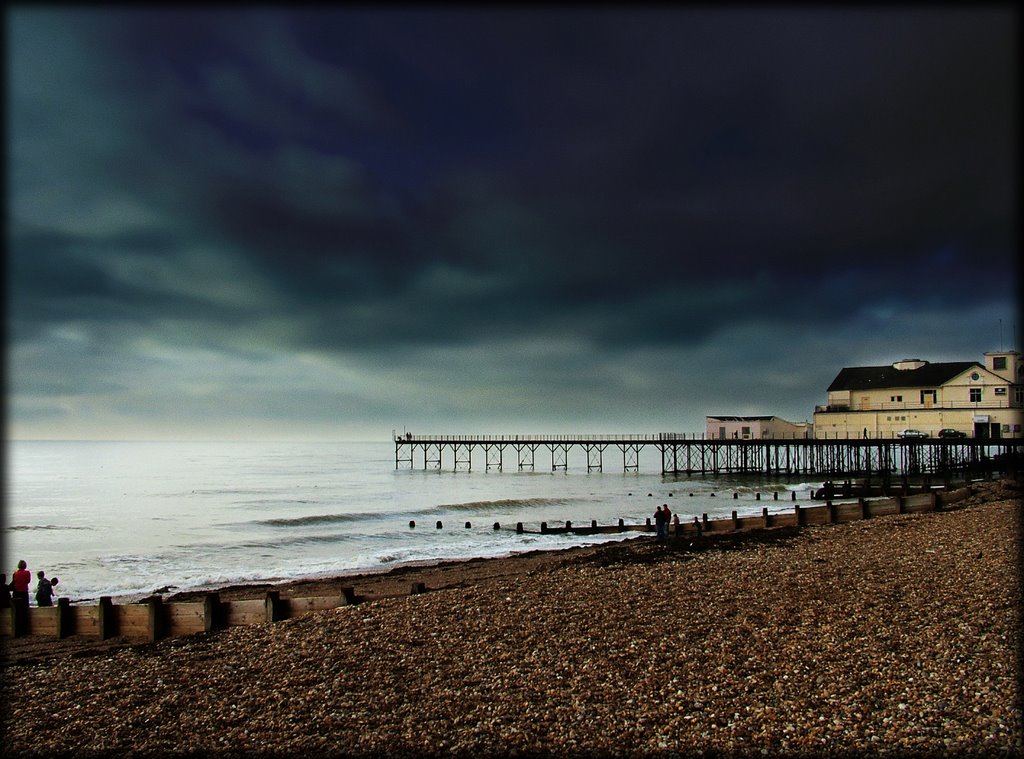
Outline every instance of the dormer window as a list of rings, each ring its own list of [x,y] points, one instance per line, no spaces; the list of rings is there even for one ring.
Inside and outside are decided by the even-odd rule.
[[[1007,367],[1007,357],[1003,356],[996,356],[992,358],[993,364],[993,370],[1005,370]]]

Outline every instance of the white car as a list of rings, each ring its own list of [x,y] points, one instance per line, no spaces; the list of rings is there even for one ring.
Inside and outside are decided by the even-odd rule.
[[[922,439],[930,437],[927,433],[916,429],[905,429],[897,433],[897,437],[901,439]]]

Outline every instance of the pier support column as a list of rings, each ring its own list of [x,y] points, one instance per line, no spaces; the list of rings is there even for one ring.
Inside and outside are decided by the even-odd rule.
[[[485,471],[489,471],[493,468],[500,472],[502,471],[502,456],[505,445],[503,444],[484,443],[483,447],[485,452],[485,460],[486,462]]]
[[[623,471],[638,471],[638,465],[639,453],[641,446],[637,444],[619,444],[619,447],[623,454]]]
[[[551,453],[552,471],[556,471],[560,469],[567,472],[567,461],[569,444],[557,443],[548,444]]]
[[[514,446],[517,452],[518,468],[520,472],[527,468],[530,471],[535,471],[535,454],[538,444],[517,444]]]
[[[608,446],[597,444],[583,444],[587,455],[588,467],[588,473],[592,471],[603,471],[603,450]]]

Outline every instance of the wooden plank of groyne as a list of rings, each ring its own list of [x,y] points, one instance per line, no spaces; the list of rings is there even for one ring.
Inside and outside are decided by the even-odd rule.
[[[115,620],[116,635],[132,638],[148,638],[150,632],[149,609],[148,604],[131,603],[127,604],[111,605],[110,610]]]
[[[169,637],[185,635],[207,631],[207,626],[204,602],[191,602],[187,603],[175,602],[166,605],[166,632]]]
[[[264,599],[248,599],[246,600],[237,600],[221,603],[225,608],[224,619],[226,626],[238,626],[262,623],[266,621],[266,607]]]
[[[808,525],[819,525],[829,523],[829,512],[827,506],[823,505],[807,507],[801,507],[801,524]]]
[[[795,515],[791,512],[787,513],[778,513],[771,515],[771,525],[774,527],[787,527],[796,526],[796,520]]]
[[[865,503],[869,517],[875,517],[893,515],[900,513],[901,497],[897,497],[873,501]]]
[[[29,614],[28,633],[32,635],[39,635],[57,637],[57,621],[58,607],[50,606],[52,607],[29,607]]]
[[[98,605],[76,605],[71,607],[72,625],[76,634],[97,637],[101,637],[100,632],[100,617]]]
[[[834,504],[836,522],[846,522],[858,520],[862,518],[862,505],[858,502],[852,502],[854,503]]]
[[[12,611],[10,607],[8,607],[1,610],[0,617],[0,636],[4,636],[13,637],[13,630]]]
[[[344,604],[344,596],[336,595],[324,595],[320,596],[312,596],[305,598],[288,598],[288,617],[296,617],[313,612],[323,612],[324,609],[331,608],[336,608]]]
[[[907,497],[904,502],[904,510],[909,513],[927,512],[936,510],[937,500],[937,495],[934,493],[925,493]]]

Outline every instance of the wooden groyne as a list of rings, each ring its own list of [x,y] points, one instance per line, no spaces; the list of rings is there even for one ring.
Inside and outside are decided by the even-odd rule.
[[[337,595],[283,599],[277,591],[268,591],[262,599],[222,601],[217,593],[208,593],[199,601],[166,602],[158,595],[139,602],[116,604],[108,597],[100,597],[98,604],[72,604],[64,597],[54,607],[30,607],[18,604],[0,612],[0,637],[37,636],[59,638],[80,635],[104,640],[119,636],[137,642],[151,642],[164,638],[183,636],[240,626],[280,621],[316,611],[406,595],[358,595],[352,587],[343,587]],[[794,505],[787,511],[772,513],[765,506],[759,514],[741,516],[734,510],[729,517],[709,519],[707,514],[679,524],[679,536],[690,538],[706,535],[780,528],[835,524],[898,514],[927,512],[948,509],[972,495],[974,490],[968,486],[953,491],[932,491],[873,500],[862,498],[847,503],[834,503],[830,500],[815,506]],[[575,533],[654,532],[652,524],[626,525],[620,519],[617,525],[573,525],[570,521],[561,526],[541,525],[540,534]],[[429,592],[424,583],[412,583],[408,595]],[[675,525],[669,525],[670,541],[674,536]],[[519,523],[516,532],[527,532]]]
[[[400,595],[357,595],[352,587],[343,587],[338,595],[294,598],[281,598],[279,591],[267,591],[262,599],[222,601],[217,593],[207,593],[200,601],[166,602],[158,595],[136,602],[116,605],[109,597],[100,597],[98,604],[71,604],[67,598],[60,598],[54,607],[29,607],[15,605],[0,614],[0,636],[15,637],[34,635],[62,638],[79,635],[106,640],[117,636],[143,642],[241,626],[284,620],[315,611],[331,609]],[[409,594],[424,593],[426,589],[423,583],[412,583]]]

